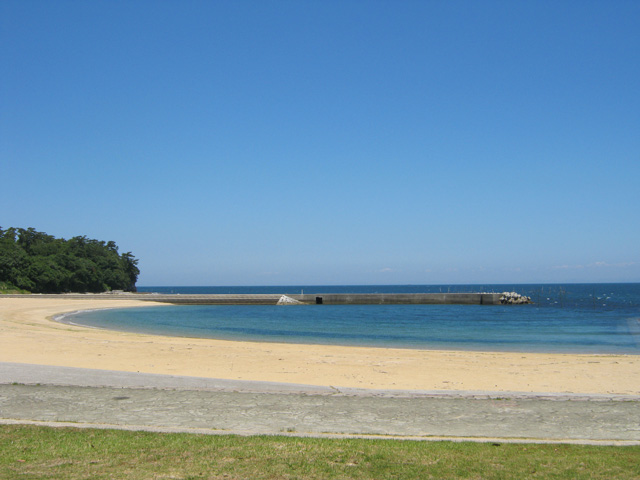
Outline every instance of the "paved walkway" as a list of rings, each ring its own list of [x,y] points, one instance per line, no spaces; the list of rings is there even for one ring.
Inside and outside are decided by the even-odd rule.
[[[31,423],[61,426],[115,428],[192,432],[214,434],[275,434],[332,437],[356,436],[389,438],[473,440],[500,442],[521,441],[640,445],[640,398],[623,396],[539,395],[518,393],[464,392],[402,392],[376,391],[257,382],[247,382],[18,364],[0,363],[0,423]]]

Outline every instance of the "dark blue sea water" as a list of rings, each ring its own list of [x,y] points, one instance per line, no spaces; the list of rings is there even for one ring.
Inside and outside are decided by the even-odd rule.
[[[496,292],[513,291],[530,296],[535,303],[531,305],[498,306],[464,305],[316,305],[294,306],[169,306],[82,312],[65,320],[101,328],[178,336],[256,341],[456,350],[640,354],[640,283],[628,284],[510,285],[478,285],[330,286],[230,287],[140,287],[138,291],[179,294],[198,293],[344,293]]]

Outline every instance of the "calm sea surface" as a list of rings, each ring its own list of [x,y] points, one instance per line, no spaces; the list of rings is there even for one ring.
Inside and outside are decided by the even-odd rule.
[[[498,306],[466,305],[315,305],[293,306],[169,306],[82,312],[66,317],[65,321],[101,328],[176,336],[254,341],[457,350],[640,354],[640,283],[629,284],[489,285],[329,286],[231,287],[138,287],[140,292],[188,294],[279,293],[379,293],[494,292],[513,291],[530,296],[535,303],[531,305]]]

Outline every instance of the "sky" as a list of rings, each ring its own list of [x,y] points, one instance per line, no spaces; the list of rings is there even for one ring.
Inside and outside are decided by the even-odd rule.
[[[640,282],[640,1],[395,1],[367,0],[123,1],[0,1],[0,227],[33,228],[64,239],[80,235],[117,243],[121,252],[132,252],[140,263],[139,286],[182,285],[470,284],[513,283]]]

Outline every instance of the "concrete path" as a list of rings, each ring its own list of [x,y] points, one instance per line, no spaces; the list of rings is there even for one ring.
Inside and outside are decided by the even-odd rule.
[[[640,398],[624,396],[545,395],[513,393],[469,392],[375,391],[260,382],[247,382],[6,363],[0,363],[0,423],[30,423],[59,426],[115,428],[191,432],[213,434],[273,434],[330,437],[356,436],[426,440],[442,439],[505,442],[551,442],[640,445]]]

